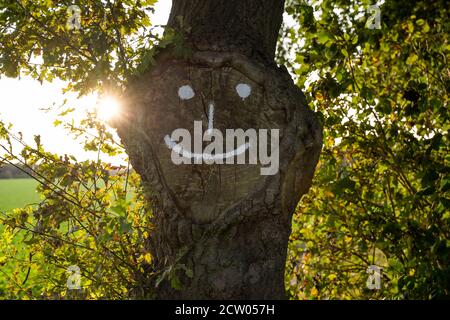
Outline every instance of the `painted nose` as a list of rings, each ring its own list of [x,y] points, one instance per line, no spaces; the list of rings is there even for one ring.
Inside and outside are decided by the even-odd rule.
[[[213,133],[212,132],[214,128],[214,103],[211,102],[209,105],[208,120],[208,130],[205,132],[209,135]]]

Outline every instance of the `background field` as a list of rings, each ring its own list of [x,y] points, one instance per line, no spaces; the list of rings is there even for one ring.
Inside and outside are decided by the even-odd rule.
[[[22,207],[29,204],[33,204],[39,202],[40,198],[36,191],[37,182],[32,179],[0,179],[0,211],[7,211],[15,208]]]

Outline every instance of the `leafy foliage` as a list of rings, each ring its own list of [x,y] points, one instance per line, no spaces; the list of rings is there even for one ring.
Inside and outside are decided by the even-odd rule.
[[[0,159],[6,163],[18,163],[30,169],[33,178],[39,182],[38,190],[43,200],[36,206],[30,206],[2,214],[0,219],[3,226],[0,247],[2,254],[2,269],[9,270],[3,274],[8,281],[0,286],[1,295],[6,298],[58,298],[107,298],[148,297],[149,289],[145,287],[147,280],[152,275],[145,269],[151,260],[151,256],[145,249],[144,243],[150,232],[148,219],[152,213],[145,205],[140,184],[140,180],[136,173],[123,167],[114,167],[100,160],[79,162],[74,156],[61,157],[45,151],[38,138],[35,147],[25,145],[20,155],[15,155],[4,148],[6,155]],[[96,122],[100,137],[88,142],[87,145],[95,145],[100,154],[116,154],[114,140],[110,137],[104,124]],[[80,288],[75,290],[68,290],[67,283],[71,276],[70,269],[71,265],[79,268],[81,277]],[[4,132],[18,141],[22,141],[2,126]]]
[[[304,87],[311,105],[322,116],[324,128],[324,148],[313,188],[300,204],[295,219],[290,243],[288,268],[286,280],[293,298],[399,298],[422,299],[448,297],[450,288],[449,187],[449,116],[448,107],[449,71],[447,61],[450,49],[447,6],[441,1],[386,1],[381,6],[381,29],[369,29],[365,23],[371,14],[368,1],[291,1],[286,9],[299,25],[285,30],[294,57],[286,61],[297,78],[298,86]],[[370,290],[365,286],[369,276],[366,272],[370,264],[383,268],[380,290]]]
[[[0,59],[0,72],[10,77],[17,77],[22,73],[43,81],[51,81],[56,78],[69,81],[68,90],[74,90],[83,94],[93,90],[113,91],[124,84],[130,75],[137,72],[150,63],[153,45],[158,42],[158,35],[148,18],[155,0],[136,1],[132,0],[118,1],[52,1],[46,0],[32,1],[24,0],[18,1],[2,0],[0,6],[0,41],[2,45]],[[68,24],[73,23],[76,12],[69,10],[74,5],[79,7],[80,28],[68,28]]]

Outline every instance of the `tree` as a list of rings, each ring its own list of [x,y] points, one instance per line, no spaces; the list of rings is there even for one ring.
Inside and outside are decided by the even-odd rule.
[[[152,272],[159,274],[157,295],[161,298],[208,298],[225,299],[248,298],[284,298],[284,270],[292,214],[299,199],[309,188],[321,147],[321,128],[313,112],[308,109],[302,93],[293,83],[286,69],[277,67],[273,60],[284,7],[283,1],[198,1],[191,3],[174,0],[168,27],[184,37],[177,48],[169,48],[158,53],[153,67],[133,80],[127,91],[123,117],[115,122],[134,167],[140,175],[146,188],[149,201],[153,209],[153,229],[148,244],[153,257]],[[214,127],[225,133],[226,129],[278,129],[280,137],[279,147],[272,142],[271,153],[279,152],[279,170],[265,176],[261,165],[205,164],[188,158],[189,164],[175,165],[171,159],[171,152],[165,137],[178,127],[193,131],[194,121],[203,119],[204,129],[214,115]],[[189,91],[191,100],[186,102],[176,93],[184,88]],[[248,96],[240,97],[235,89],[239,85],[249,88]],[[271,141],[262,141],[259,134],[259,150]]]
[[[136,50],[125,38],[141,27],[145,32],[146,20],[138,21],[144,14],[138,9],[154,2],[142,2],[127,10],[122,2],[109,3],[100,11],[101,2],[81,3],[79,11],[70,8],[73,33],[68,36],[55,26],[55,19],[61,19],[58,14],[52,15],[47,3],[12,2],[5,7],[4,19],[9,23],[4,36],[3,69],[7,75],[17,76],[21,67],[40,79],[50,80],[55,76],[71,81],[70,87],[83,93],[99,87],[103,90],[125,91],[123,117],[115,123],[133,166],[141,177],[148,203],[152,207],[151,231],[147,245],[153,257],[146,270],[158,298],[284,298],[284,270],[292,214],[300,198],[309,188],[321,147],[321,128],[313,112],[308,109],[303,94],[294,84],[285,68],[279,68],[273,60],[284,9],[284,1],[269,1],[197,1],[193,3],[174,1],[165,37],[150,49],[147,38],[137,38],[142,47]],[[214,114],[214,129],[258,130],[257,141],[249,140],[249,151],[258,150],[260,160],[262,148],[269,147],[275,170],[264,175],[266,163],[240,165],[176,165],[170,161],[171,153],[164,142],[165,135],[177,128],[191,128],[194,120],[205,119],[203,112],[205,102]],[[176,94],[183,85],[198,96],[191,102],[186,102],[180,112],[180,98]],[[26,54],[42,53],[45,64],[35,67],[25,61]],[[87,21],[76,21],[80,12],[89,12]],[[17,50],[17,33],[27,34]],[[139,52],[142,56],[136,64],[130,52]],[[113,63],[110,55],[115,50],[119,59]],[[211,113],[205,123],[213,121]],[[112,22],[106,21],[105,16],[110,16]]]
[[[445,1],[384,1],[380,6],[365,0],[288,0],[284,10],[294,23],[282,27],[275,58],[278,65],[285,65],[305,97],[293,86],[283,67],[277,68],[272,58],[282,10],[275,1],[259,1],[262,9],[246,15],[256,1],[240,1],[236,15],[226,3],[216,10],[206,1],[175,1],[169,26],[161,38],[147,17],[155,1],[74,1],[81,11],[69,9],[73,1],[24,1],[1,1],[0,18],[0,74],[15,77],[25,74],[46,82],[58,77],[68,82],[68,89],[83,93],[94,91],[124,96],[124,121],[115,123],[144,184],[134,170],[115,169],[100,160],[79,162],[74,156],[61,157],[45,151],[39,136],[18,155],[10,151],[11,141],[24,142],[0,121],[0,162],[27,165],[40,184],[38,189],[43,199],[39,205],[0,213],[0,295],[11,298],[135,298],[180,297],[197,288],[196,297],[204,296],[205,288],[197,274],[199,259],[213,257],[228,270],[233,244],[245,249],[250,238],[263,239],[261,246],[252,242],[235,263],[245,265],[245,255],[279,262],[276,277],[271,272],[261,290],[262,296],[272,284],[276,288],[270,297],[282,297],[281,275],[285,235],[264,234],[261,229],[288,231],[290,214],[263,215],[293,207],[302,192],[269,187],[291,175],[282,167],[288,165],[304,137],[293,134],[290,116],[307,123],[316,123],[307,117],[306,104],[314,111],[323,126],[323,147],[312,186],[295,210],[287,255],[285,286],[290,299],[420,299],[449,298],[450,252],[448,106],[449,71],[448,10]],[[277,176],[260,176],[261,163],[256,164],[254,173],[247,165],[228,165],[238,171],[235,190],[219,193],[211,187],[202,199],[195,191],[199,177],[221,165],[184,165],[197,173],[172,165],[169,147],[175,148],[175,141],[161,141],[177,127],[192,133],[193,121],[201,121],[204,130],[209,126],[210,110],[214,110],[212,125],[222,131],[227,128],[279,128],[287,132],[292,148],[280,149],[280,169]],[[67,120],[72,109],[68,106],[56,124],[65,125],[72,134],[86,138],[85,148],[101,154],[115,154],[124,148],[92,114],[78,124]],[[207,233],[205,229],[211,216],[198,208],[240,202],[233,192],[267,188],[274,191],[255,218],[263,192],[245,195],[255,201],[239,215],[228,215]],[[67,290],[67,280],[76,278],[66,270],[79,271],[83,281],[81,290]],[[192,251],[192,245],[204,231],[206,239],[217,240],[220,244],[197,242],[213,252]],[[183,210],[195,206],[188,218],[195,218],[190,238]],[[368,285],[375,277],[374,270],[380,270],[379,287]],[[299,187],[306,189],[308,179],[297,174]],[[250,288],[260,270],[251,268]],[[159,155],[160,165],[149,157],[153,152]],[[248,110],[256,114],[268,114],[267,119],[249,115]],[[226,241],[228,222],[235,223]],[[297,164],[315,160],[301,156]],[[226,289],[232,291],[233,283],[226,278]],[[270,79],[262,92],[261,79]],[[169,248],[181,249],[178,255]],[[212,19],[203,19],[207,11]],[[162,187],[159,178],[167,179]],[[162,262],[163,254],[171,259]],[[295,111],[281,114],[282,109]]]

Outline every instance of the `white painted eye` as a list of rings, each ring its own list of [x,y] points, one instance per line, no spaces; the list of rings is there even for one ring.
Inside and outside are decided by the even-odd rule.
[[[236,91],[240,97],[244,100],[245,99],[251,95],[251,89],[250,85],[241,83],[236,86]]]
[[[187,85],[186,85],[179,87],[178,94],[181,100],[187,100],[192,99],[195,95],[194,91],[191,86]]]

